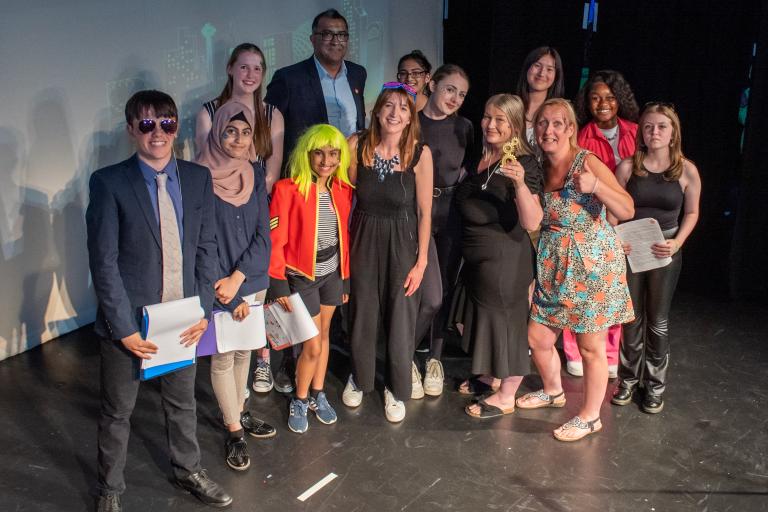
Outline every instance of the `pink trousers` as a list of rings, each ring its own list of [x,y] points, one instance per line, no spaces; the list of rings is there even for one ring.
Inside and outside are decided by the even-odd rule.
[[[608,333],[606,345],[606,349],[608,365],[618,365],[619,361],[619,353],[622,331],[621,325],[613,325],[608,329]],[[569,330],[564,329],[562,332],[563,338],[563,347],[567,361],[578,362],[582,361],[578,348],[575,333]]]

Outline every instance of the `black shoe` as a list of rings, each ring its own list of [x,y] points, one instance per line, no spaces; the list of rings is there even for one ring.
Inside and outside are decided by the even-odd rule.
[[[192,473],[183,478],[175,479],[175,484],[181,488],[187,491],[207,505],[221,508],[229,506],[233,500],[224,490],[220,485],[210,479],[204,469],[196,473]]]
[[[662,397],[659,395],[655,395],[647,393],[644,398],[642,405],[642,410],[647,413],[651,414],[655,414],[661,412],[664,405]]]
[[[241,438],[229,438],[226,443],[226,462],[229,467],[237,471],[246,471],[250,466],[250,459],[247,450],[247,445],[244,438],[240,437]]]
[[[245,432],[251,436],[257,438],[270,438],[276,436],[276,428],[259,419],[253,417],[248,410],[241,414],[240,422]]]
[[[121,512],[122,510],[119,495],[115,494],[107,494],[98,496],[96,503],[96,512]]]
[[[631,403],[634,392],[634,388],[627,388],[622,386],[618,386],[610,402],[615,405],[622,406],[627,405]]]
[[[274,387],[278,392],[286,394],[292,393],[294,390],[293,379],[295,372],[295,367],[292,354],[284,354],[282,363],[277,373],[274,376]]]

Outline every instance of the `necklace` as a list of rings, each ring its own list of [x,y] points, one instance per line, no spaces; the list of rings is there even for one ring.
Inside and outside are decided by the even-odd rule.
[[[373,170],[377,173],[377,180],[381,183],[383,183],[387,174],[392,174],[394,171],[394,167],[400,165],[399,155],[395,155],[389,159],[384,159],[376,152],[374,152]]]
[[[491,179],[499,170],[500,166],[500,160],[492,171],[491,169],[490,171],[490,166],[487,170],[488,172],[488,176],[484,183],[481,186],[481,190],[486,190]]]
[[[617,124],[614,128],[604,129],[600,128],[601,131],[607,141],[611,142],[617,138],[618,134],[618,126]]]

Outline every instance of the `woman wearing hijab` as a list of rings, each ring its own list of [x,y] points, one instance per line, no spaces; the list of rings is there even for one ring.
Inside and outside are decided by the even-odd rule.
[[[253,113],[245,104],[227,101],[214,115],[212,128],[197,162],[210,168],[214,187],[218,257],[218,279],[215,284],[217,306],[230,312],[235,320],[243,320],[249,313],[251,304],[264,299],[269,282],[268,271],[271,244],[264,168],[262,164],[250,162],[253,139]],[[229,436],[226,442],[226,463],[234,470],[245,471],[250,465],[244,433],[258,438],[273,437],[276,432],[273,427],[251,416],[250,412],[243,410],[251,353],[247,350],[212,355],[211,368],[212,384]]]

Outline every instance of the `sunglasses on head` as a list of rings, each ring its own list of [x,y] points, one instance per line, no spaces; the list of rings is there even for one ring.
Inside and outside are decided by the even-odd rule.
[[[415,89],[408,85],[400,82],[387,82],[382,85],[381,91],[388,89],[400,89],[404,90],[407,94],[411,96],[414,101],[416,100],[417,93]]]
[[[653,107],[665,107],[671,109],[672,111],[676,111],[675,106],[673,103],[667,102],[655,101],[651,101],[649,102],[648,102],[644,105],[643,110]]]
[[[167,134],[171,135],[177,132],[178,126],[177,120],[173,119],[167,119],[167,118],[159,121],[160,128]],[[143,119],[138,122],[138,128],[141,133],[146,134],[153,132],[158,122],[154,119]]]

